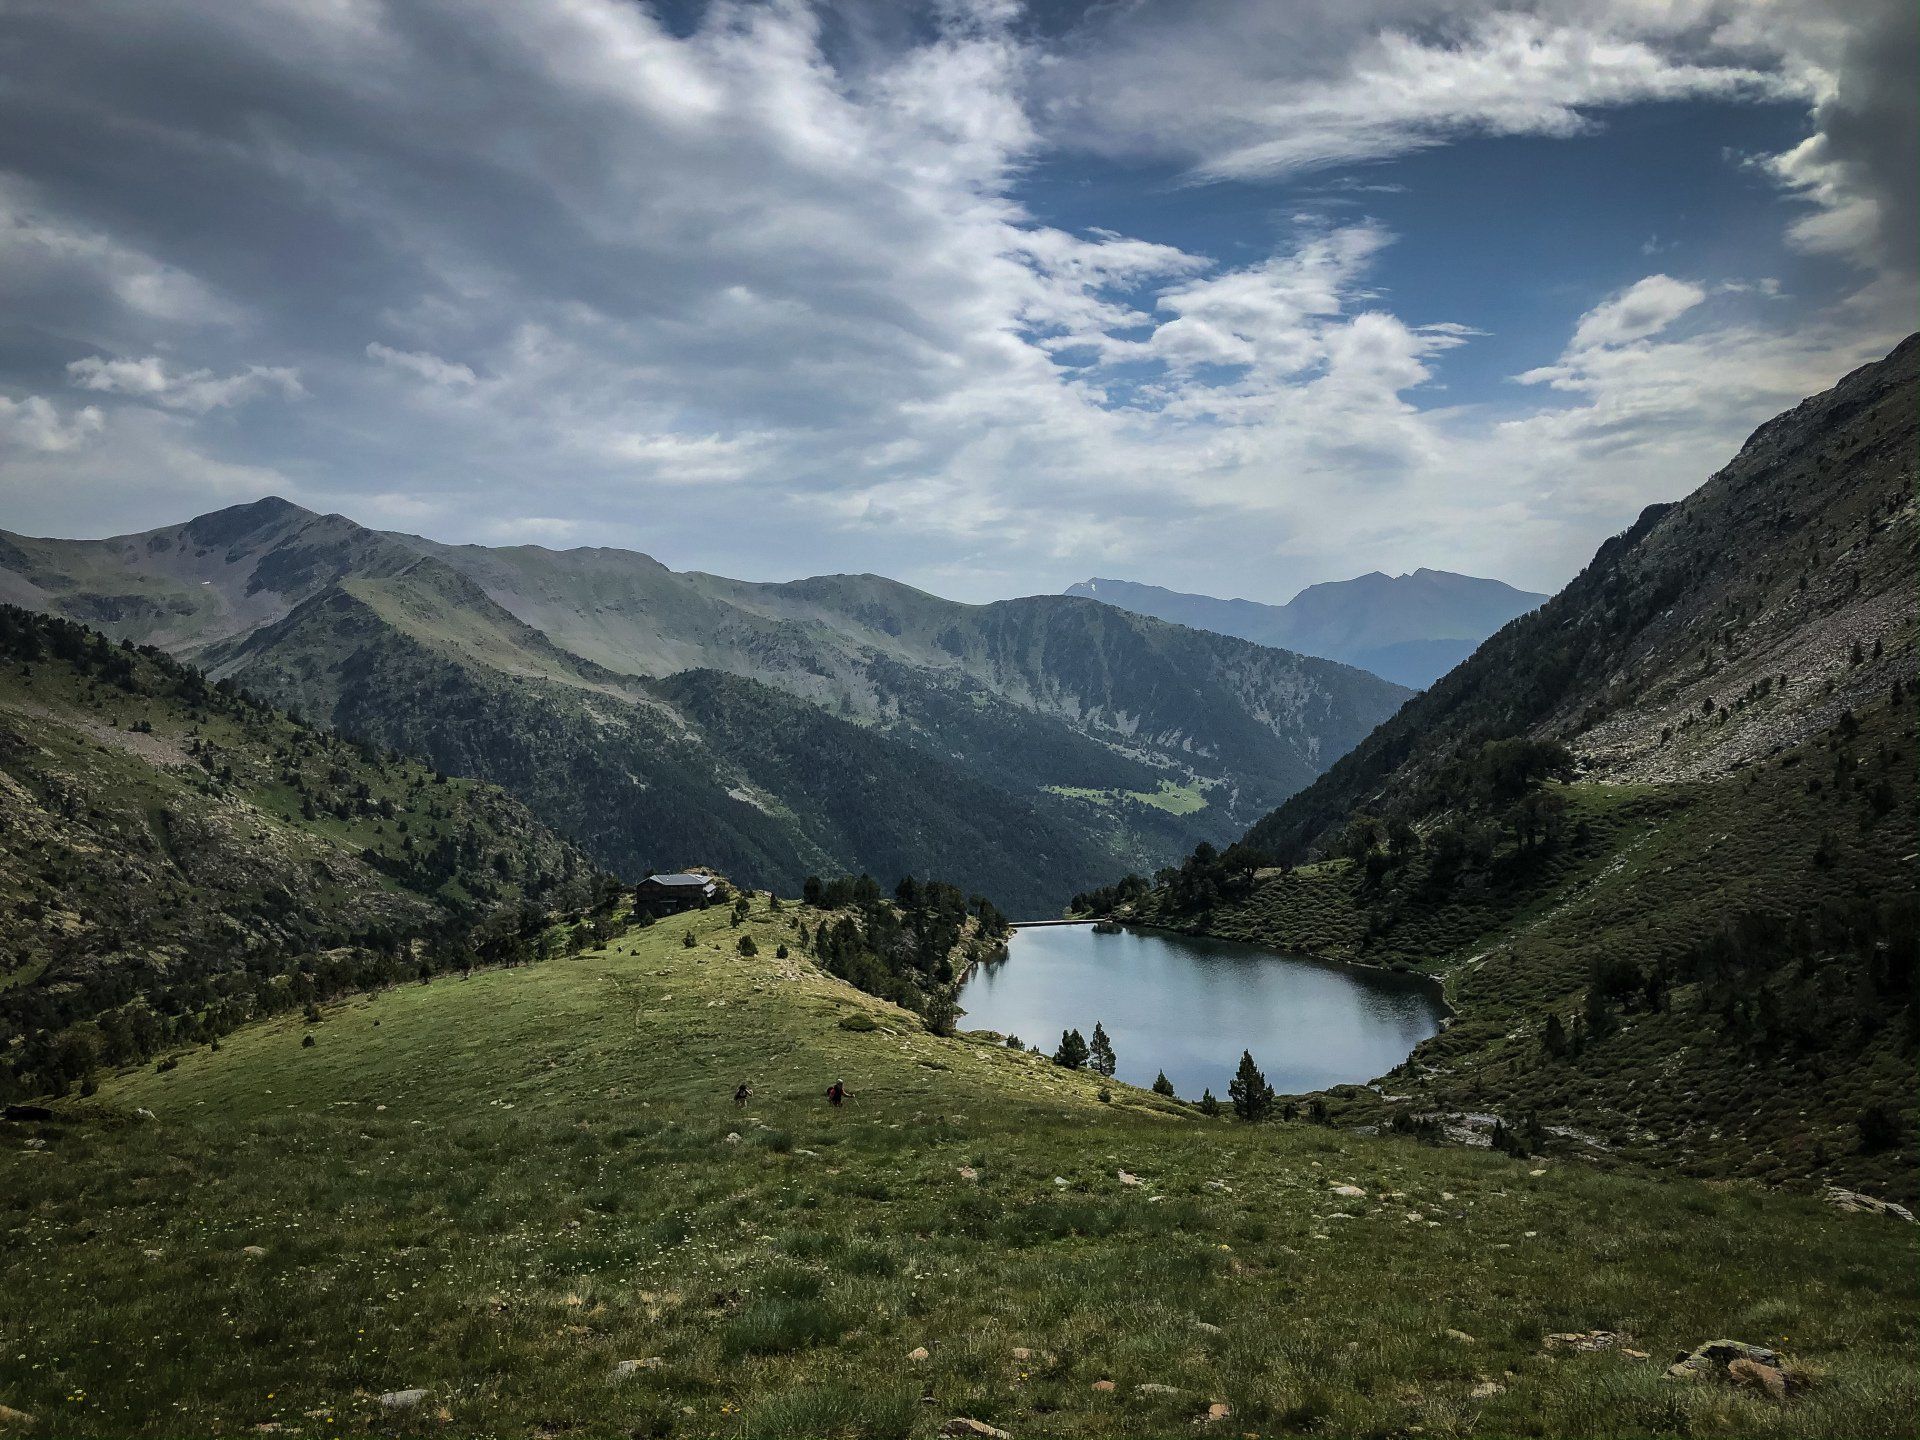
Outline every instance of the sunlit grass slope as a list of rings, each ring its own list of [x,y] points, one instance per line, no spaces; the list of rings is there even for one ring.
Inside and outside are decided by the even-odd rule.
[[[795,913],[761,907],[739,931],[718,911],[630,931],[604,952],[397,989],[332,1009],[319,1024],[271,1020],[156,1070],[111,1079],[70,1124],[0,1125],[0,1400],[51,1434],[929,1435],[961,1415],[1025,1436],[1186,1434],[1216,1401],[1232,1410],[1209,1434],[1908,1435],[1918,1404],[1913,1229],[1754,1189],[1652,1181],[1306,1126],[1215,1121],[1123,1086],[1102,1104],[1096,1082],[982,1039],[938,1039],[906,1015],[823,976],[798,952]],[[1816,1383],[1784,1407],[1717,1382],[1685,1384],[1661,1374],[1674,1352],[1722,1336],[1781,1347]],[[1543,1353],[1549,1333],[1620,1331],[1651,1355]],[[414,1409],[383,1409],[382,1393],[426,1390]],[[854,1098],[833,1112],[821,1092],[838,1077]]]

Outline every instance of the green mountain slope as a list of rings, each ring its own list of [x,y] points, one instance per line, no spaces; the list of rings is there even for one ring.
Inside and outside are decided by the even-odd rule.
[[[0,1125],[0,1284],[12,1330],[0,1356],[0,1401],[60,1436],[376,1433],[936,1437],[962,1417],[1018,1435],[1322,1434],[1903,1436],[1917,1403],[1912,1228],[1793,1195],[1616,1174],[1294,1123],[1245,1126],[1112,1084],[977,1037],[946,1038],[824,974],[800,945],[799,906],[772,912],[763,895],[738,929],[719,909],[629,932],[586,954],[381,993],[246,1028],[221,1046],[108,1079],[94,1101],[61,1104],[54,1123]],[[1797,1388],[1783,1404],[1720,1373],[1668,1379],[1672,1356],[1720,1336],[1780,1350]],[[839,1077],[853,1097],[836,1111],[820,1095]]]
[[[524,904],[564,907],[587,898],[595,870],[501,792],[437,774],[427,766],[306,728],[158,652],[138,652],[71,624],[8,607],[0,610],[0,1056],[0,1089],[74,1078],[49,1072],[49,1046],[75,1021],[103,1026],[110,1056],[186,1033],[215,1035],[271,1001],[299,972],[386,976],[412,940],[469,927],[490,913]]]
[[[26,604],[91,619],[116,636],[165,645],[329,725],[427,755],[446,770],[503,784],[603,864],[625,871],[711,862],[750,882],[795,886],[809,871],[941,872],[1024,913],[1054,913],[1068,895],[1120,867],[1155,867],[1248,821],[1309,781],[1397,705],[1406,692],[1354,670],[1056,597],[963,607],[876,577],[827,577],[775,586],[676,573],[631,552],[445,547],[265,499],[164,530],[92,543],[0,536],[0,590]],[[769,751],[742,730],[734,711],[768,719]],[[741,684],[665,684],[690,671],[724,672]]]
[[[1543,609],[1514,623],[1221,857],[1202,852],[1146,896],[1090,896],[1093,907],[1123,898],[1140,917],[1356,960],[1428,969],[1443,978],[1460,1018],[1378,1089],[1339,1096],[1335,1111],[1354,1122],[1417,1124],[1467,1134],[1489,1112],[1516,1128],[1528,1114],[1592,1157],[1650,1159],[1705,1174],[1870,1184],[1914,1197],[1920,991],[1916,986],[1915,645],[1920,616],[1912,579],[1920,542],[1914,495],[1920,340],[1761,428],[1733,463],[1681,503],[1652,509]]]
[[[1314,584],[1280,607],[1241,599],[1225,600],[1121,580],[1095,579],[1077,583],[1065,592],[1171,622],[1346,663],[1407,686],[1425,687],[1466,658],[1488,636],[1548,598],[1496,581],[1423,568],[1395,578],[1376,571],[1350,580]]]

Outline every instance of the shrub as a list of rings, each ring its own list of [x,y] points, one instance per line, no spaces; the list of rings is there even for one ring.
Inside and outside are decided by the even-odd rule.
[[[876,1022],[869,1015],[862,1013],[854,1013],[842,1017],[837,1024],[843,1030],[857,1032],[869,1032],[877,1029]]]
[[[737,947],[738,953],[745,957],[752,957],[757,955],[758,947],[751,935],[743,935],[738,938]]]

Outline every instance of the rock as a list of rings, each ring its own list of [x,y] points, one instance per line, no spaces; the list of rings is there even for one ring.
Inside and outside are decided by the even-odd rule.
[[[143,1257],[152,1260],[157,1260],[163,1258],[163,1251],[156,1248],[147,1248],[142,1251]]]
[[[973,1182],[978,1180],[980,1174],[973,1166],[961,1166],[958,1170],[959,1177],[966,1181]]]
[[[157,1118],[154,1112],[144,1107],[137,1107],[132,1113],[135,1118],[142,1121],[152,1121]]]
[[[1898,1204],[1880,1200],[1830,1185],[1827,1192],[1827,1202],[1845,1211],[1889,1216],[1911,1224],[1915,1223],[1915,1217],[1912,1211]]]
[[[33,1427],[36,1422],[33,1414],[4,1405],[0,1405],[0,1430],[25,1430]]]
[[[1590,1353],[1614,1348],[1627,1338],[1618,1333],[1604,1330],[1551,1334],[1545,1337],[1543,1342],[1548,1349],[1560,1348]]]
[[[1070,1183],[1065,1177],[1057,1176],[1053,1178],[1053,1183],[1056,1187],[1063,1188],[1068,1187]]]
[[[977,1440],[1011,1440],[1009,1433],[978,1420],[966,1417],[954,1417],[945,1422],[939,1433],[945,1437],[973,1437]]]
[[[1461,1344],[1470,1345],[1477,1343],[1475,1337],[1468,1333],[1458,1329],[1448,1328],[1443,1333],[1444,1337]]]
[[[1138,1186],[1142,1183],[1138,1176],[1123,1169],[1117,1171],[1117,1179],[1124,1186]]]
[[[429,1392],[423,1388],[411,1388],[382,1394],[378,1399],[382,1408],[391,1411],[408,1410],[416,1407],[424,1401]]]
[[[1016,1346],[1011,1349],[1011,1356],[1015,1361],[1026,1362],[1033,1360],[1036,1353],[1028,1347]]]
[[[1206,1188],[1231,1193],[1233,1188],[1230,1184],[1218,1179],[1211,1179],[1205,1182]]]
[[[24,1148],[30,1150],[45,1150],[48,1146],[48,1142],[42,1138],[35,1137],[29,1139],[24,1142]]]
[[[1101,1379],[1092,1383],[1091,1388],[1094,1392],[1109,1393],[1116,1389],[1115,1383],[1109,1379]]]
[[[1209,1406],[1205,1416],[1205,1423],[1217,1423],[1228,1418],[1233,1414],[1230,1406],[1223,1402],[1213,1402]]]
[[[1137,1395],[1146,1396],[1178,1396],[1184,1393],[1179,1388],[1157,1383],[1148,1382],[1136,1385],[1133,1389]]]
[[[1486,1399],[1504,1392],[1505,1386],[1490,1380],[1485,1380],[1474,1385],[1469,1391],[1470,1398],[1479,1399]]]
[[[639,1359],[628,1359],[617,1362],[612,1373],[612,1380],[617,1381],[624,1380],[639,1372],[660,1370],[664,1368],[665,1363],[663,1358],[658,1356]]]
[[[1205,1321],[1195,1320],[1193,1323],[1195,1328],[1208,1335],[1219,1335],[1224,1333],[1220,1326]]]
[[[1788,1385],[1786,1377],[1780,1369],[1745,1358],[1737,1358],[1728,1365],[1728,1377],[1737,1385],[1743,1385],[1763,1390],[1769,1398],[1779,1403],[1785,1403],[1788,1398]]]
[[[1637,1360],[1645,1360],[1650,1358],[1649,1353],[1638,1349],[1622,1346],[1621,1353],[1629,1358]]]
[[[742,1143],[742,1136],[737,1132],[728,1132],[724,1138],[723,1143],[730,1145],[738,1145]]]
[[[1726,1369],[1731,1377],[1731,1367],[1736,1362],[1744,1362],[1778,1372],[1781,1368],[1781,1358],[1777,1352],[1767,1348],[1727,1339],[1719,1339],[1703,1343],[1692,1351],[1680,1354],[1666,1372],[1669,1378],[1694,1379],[1709,1375],[1720,1369]]]
[[[246,1245],[241,1252],[244,1256],[255,1259],[264,1258],[268,1252],[264,1247],[257,1245]]]
[[[918,1363],[927,1361],[930,1357],[930,1351],[924,1346],[918,1346],[907,1353],[907,1359],[912,1362]]]
[[[1334,1194],[1349,1198],[1366,1198],[1366,1192],[1359,1187],[1349,1184],[1337,1184],[1331,1187]]]

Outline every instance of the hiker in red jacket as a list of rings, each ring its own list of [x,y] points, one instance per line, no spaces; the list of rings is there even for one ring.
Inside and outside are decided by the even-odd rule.
[[[847,1094],[843,1081],[838,1079],[826,1090],[826,1096],[832,1106],[836,1108],[840,1107]]]

